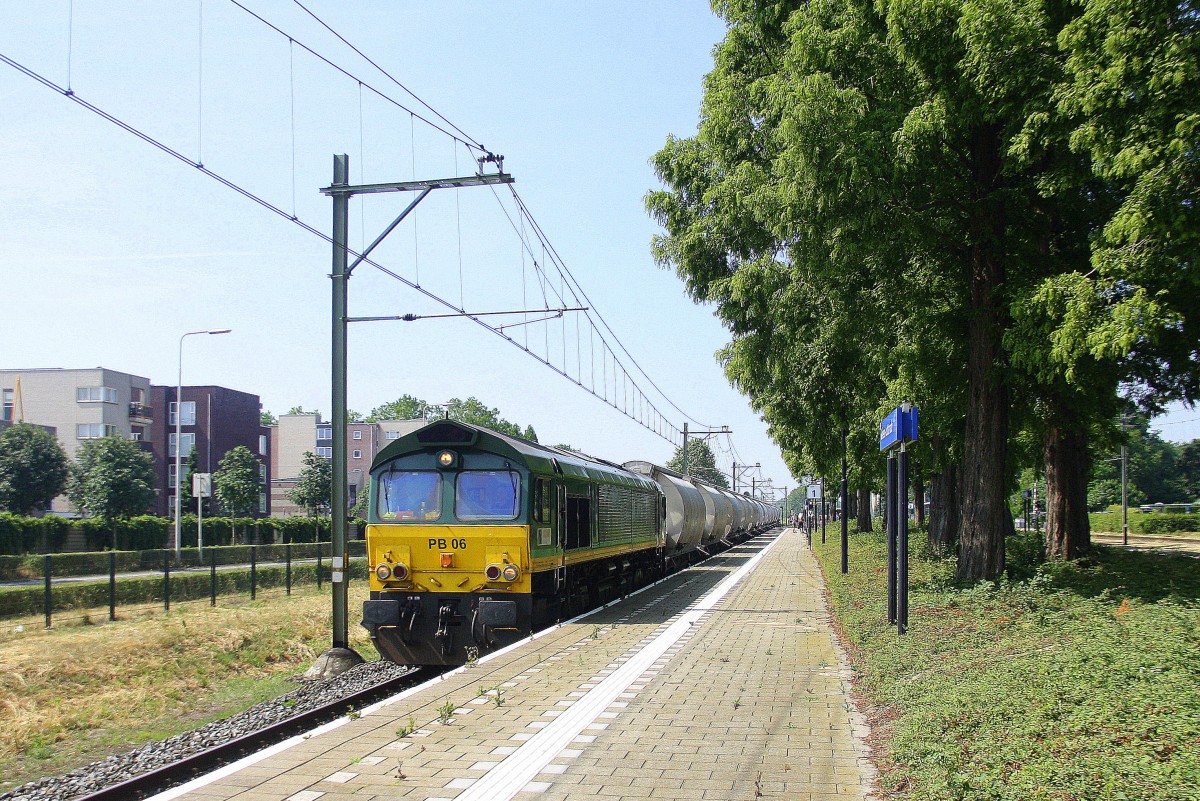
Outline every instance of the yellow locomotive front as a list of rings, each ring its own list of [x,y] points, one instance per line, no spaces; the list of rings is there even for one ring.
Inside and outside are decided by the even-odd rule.
[[[483,431],[441,420],[393,443],[380,454],[372,468],[367,543],[370,572],[370,599],[364,603],[363,621],[383,658],[406,665],[459,664],[530,634],[532,559],[528,518],[529,473],[515,456],[480,440]]]

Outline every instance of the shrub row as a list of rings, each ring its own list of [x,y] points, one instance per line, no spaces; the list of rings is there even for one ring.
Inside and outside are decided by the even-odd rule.
[[[1130,533],[1159,534],[1178,532],[1200,532],[1200,514],[1158,513],[1142,513],[1131,510],[1128,519]],[[1120,533],[1122,529],[1122,517],[1119,511],[1089,514],[1090,525],[1093,532],[1113,532]]]
[[[35,551],[52,551],[62,547],[70,531],[70,521],[59,517],[30,518],[6,513],[0,513],[0,554],[17,554]]]
[[[178,559],[169,548],[138,551],[111,551],[55,554],[51,556],[51,572],[54,577],[94,576],[108,574],[110,567],[110,553],[118,573],[150,570],[161,571],[166,557],[173,568],[208,566],[215,558],[217,565],[249,564],[253,547],[256,560],[261,563],[285,561],[289,544],[205,547],[202,552],[195,548],[183,548]],[[45,556],[30,554],[22,556],[0,556],[0,580],[40,579],[44,577]],[[319,543],[298,543],[290,545],[292,560],[313,559],[317,557],[319,546],[321,557],[329,558],[332,546],[327,541]],[[365,540],[350,540],[347,544],[349,556],[365,556]]]
[[[52,590],[52,612],[107,608],[109,603],[109,585],[107,581],[55,585]],[[120,607],[163,602],[163,582],[161,576],[121,578],[116,584],[116,606]],[[44,612],[43,587],[27,587],[0,592],[0,618],[40,615]],[[173,574],[170,584],[171,602],[205,599],[210,596],[211,575],[206,572]],[[218,596],[250,593],[250,574],[248,570],[218,571],[216,577]],[[258,590],[286,586],[286,568],[281,565],[267,565],[256,569],[255,582]],[[292,586],[316,583],[317,564],[310,563],[292,564]],[[350,580],[365,580],[367,576],[365,560],[358,560],[350,562],[349,575]],[[327,562],[321,566],[323,580],[328,580],[330,567]]]
[[[36,518],[0,513],[0,554],[12,555],[53,552],[62,548],[73,526],[81,532],[89,548],[96,550],[147,550],[172,546],[174,538],[174,523],[172,519],[146,516],[115,520],[110,523],[94,518],[71,521],[55,516]],[[214,517],[203,520],[204,545],[228,545],[239,543],[328,541],[331,537],[331,524],[328,518],[230,518]],[[194,515],[185,515],[181,520],[181,539],[184,547],[195,547],[198,541],[198,521]],[[365,530],[365,520],[352,520],[360,532]]]

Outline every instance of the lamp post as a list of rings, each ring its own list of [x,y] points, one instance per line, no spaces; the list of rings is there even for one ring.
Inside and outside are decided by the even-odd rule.
[[[187,332],[182,334],[179,341],[178,360],[177,392],[175,399],[175,467],[174,496],[175,500],[174,519],[174,534],[175,552],[177,560],[181,555],[181,488],[182,484],[181,465],[182,444],[181,439],[182,403],[182,364],[183,342],[187,336],[203,334],[213,335],[229,333],[232,329],[215,329]]]

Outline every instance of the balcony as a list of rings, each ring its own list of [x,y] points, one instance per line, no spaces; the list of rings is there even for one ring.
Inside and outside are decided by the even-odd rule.
[[[147,425],[152,423],[153,415],[153,407],[140,403],[132,402],[129,405],[129,416],[131,423]]]

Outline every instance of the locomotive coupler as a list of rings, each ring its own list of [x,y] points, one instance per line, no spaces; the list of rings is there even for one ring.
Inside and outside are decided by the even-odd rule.
[[[434,635],[434,639],[438,644],[441,652],[443,656],[448,656],[452,649],[452,634],[449,629],[449,623],[453,613],[452,607],[448,605],[443,605],[439,608],[438,617],[438,627]]]

